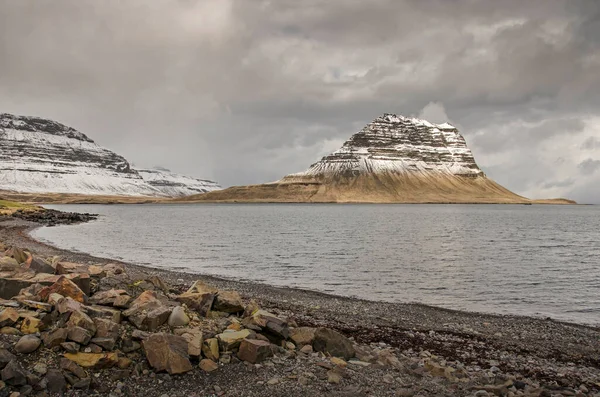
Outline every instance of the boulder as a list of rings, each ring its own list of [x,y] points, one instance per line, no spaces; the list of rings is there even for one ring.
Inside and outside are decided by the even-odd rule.
[[[79,302],[70,297],[64,297],[59,299],[55,306],[59,313],[61,314],[79,311],[83,310],[82,309],[83,305]],[[56,299],[59,294],[52,294],[52,299]]]
[[[47,302],[49,295],[53,293],[57,293],[65,297],[69,297],[80,303],[85,303],[87,297],[83,290],[79,286],[69,279],[61,275],[55,283],[39,292],[39,296],[43,301]]]
[[[201,359],[199,366],[203,371],[208,372],[212,372],[218,369],[218,367],[219,367],[217,363],[209,359],[203,359],[202,361]]]
[[[200,316],[206,316],[210,312],[215,298],[215,294],[211,293],[191,293],[187,292],[175,298],[177,301],[185,305],[192,310],[196,311]]]
[[[68,330],[65,328],[59,328],[52,331],[42,333],[42,340],[46,348],[51,349],[55,347],[59,346],[67,340],[68,334]]]
[[[26,262],[27,258],[27,253],[21,249],[17,247],[11,247],[3,254],[6,256],[14,259],[20,264]]]
[[[218,360],[220,356],[219,351],[219,346],[218,339],[214,338],[210,338],[205,341],[202,346],[202,351],[205,357],[211,360],[216,361]]]
[[[15,352],[22,354],[28,354],[33,352],[38,349],[41,344],[41,340],[37,336],[33,335],[25,335],[17,342],[14,348]]]
[[[33,317],[28,316],[23,319],[21,324],[20,331],[24,334],[35,334],[40,332],[45,327],[42,321],[38,319]]]
[[[107,276],[107,273],[104,267],[100,265],[91,265],[88,267],[88,271],[91,277],[96,278],[103,278]]]
[[[48,392],[52,393],[56,395],[61,395],[65,392],[67,387],[67,383],[65,378],[61,371],[57,369],[48,369],[45,378],[47,385]]]
[[[80,348],[80,346],[78,343],[74,342],[65,342],[60,344],[60,346],[68,353],[75,353],[79,352]]]
[[[37,273],[55,274],[55,268],[49,263],[43,259],[38,257],[29,255],[28,259],[25,263],[25,268],[36,272]]]
[[[226,351],[232,351],[238,347],[245,338],[249,337],[252,333],[252,331],[245,329],[245,330],[233,332],[225,332],[217,335],[216,338],[218,339],[221,350]]]
[[[7,364],[13,360],[16,360],[16,356],[5,349],[4,348],[0,348],[0,369],[3,369]]]
[[[168,319],[168,325],[173,328],[176,327],[180,327],[188,325],[190,320],[182,306],[176,306],[172,311]]]
[[[3,272],[12,272],[17,270],[20,266],[18,262],[13,258],[6,256],[0,258],[0,271]]]
[[[221,291],[216,295],[213,306],[213,310],[230,313],[234,313],[243,312],[244,310],[243,302],[239,293],[235,291]]]
[[[161,325],[167,321],[171,313],[171,309],[163,305],[154,291],[146,291],[141,294],[131,303],[131,307],[123,312],[123,315],[140,330],[154,331]]]
[[[121,290],[111,289],[110,290],[98,292],[92,296],[89,300],[90,303],[102,305],[108,305],[112,306],[117,298],[123,295],[127,295],[127,291],[120,289]]]
[[[0,327],[12,326],[19,318],[20,317],[18,311],[13,308],[6,308],[0,312]]]
[[[92,343],[99,346],[105,350],[108,351],[113,351],[115,347],[116,343],[116,339],[108,337],[99,338],[97,337],[91,340],[91,344]]]
[[[289,336],[289,330],[288,326],[287,321],[276,316],[275,315],[264,310],[256,310],[252,315],[249,320],[254,324],[260,327],[272,336],[282,339],[287,339]]]
[[[72,326],[68,328],[68,339],[82,345],[88,345],[92,339],[92,335],[90,331],[84,328],[77,326]]]
[[[188,351],[188,343],[183,337],[175,335],[162,333],[158,333],[150,336],[141,343],[149,363],[156,371],[166,371],[170,374],[179,374],[192,370],[192,366],[189,360]]]
[[[203,281],[198,280],[194,282],[194,283],[187,291],[186,293],[191,294],[202,294],[209,293],[215,295],[218,293],[218,289],[215,288],[203,282]]]
[[[92,336],[94,336],[96,332],[96,327],[94,321],[85,313],[81,309],[76,311],[72,312],[67,323],[68,327],[80,327],[85,329],[89,331]]]
[[[295,344],[301,348],[306,345],[312,345],[315,337],[316,328],[308,327],[300,327],[298,328],[294,328],[290,330],[290,338]]]
[[[119,308],[128,308],[132,299],[129,295],[120,295],[115,298],[115,299],[113,303],[113,306]]]
[[[74,362],[80,366],[85,368],[98,369],[104,369],[113,367],[118,364],[118,357],[117,353],[85,353],[79,352],[77,353],[65,353],[64,357]]]
[[[122,313],[120,310],[106,307],[97,305],[86,306],[88,316],[93,319],[100,318],[107,319],[114,322],[118,324],[122,322]]]
[[[200,329],[186,328],[179,328],[174,330],[175,334],[183,337],[188,343],[188,353],[190,357],[196,358],[201,356],[203,341],[203,334]]]
[[[16,360],[12,360],[0,371],[1,379],[7,384],[14,386],[21,386],[27,384],[27,373],[22,367]]]
[[[273,355],[270,343],[260,340],[252,340],[244,339],[241,343],[237,355],[240,360],[249,362],[253,364],[262,362],[267,358]]]
[[[19,301],[21,302],[21,303],[31,309],[43,311],[48,313],[52,311],[53,307],[51,304],[25,299]]]
[[[335,357],[339,357],[348,360],[355,356],[355,351],[351,341],[341,334],[331,329],[325,328],[320,328],[315,331],[313,346],[314,350],[329,354]]]
[[[83,368],[73,361],[63,357],[63,358],[60,359],[60,368],[73,374],[79,378],[83,379],[89,376],[87,374],[86,372]]]
[[[120,334],[120,325],[110,320],[101,318],[94,318],[93,320],[96,327],[96,332],[95,336],[98,338],[110,338],[117,339]]]
[[[55,273],[59,275],[63,275],[79,273],[88,273],[88,267],[85,265],[76,263],[66,262],[60,262],[55,263]]]

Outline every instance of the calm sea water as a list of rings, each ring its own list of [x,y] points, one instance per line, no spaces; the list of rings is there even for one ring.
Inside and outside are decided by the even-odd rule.
[[[600,206],[444,205],[318,205],[202,204],[198,205],[90,205],[51,206],[60,210],[98,213],[102,216],[96,221],[86,224],[37,229],[32,236],[63,248],[155,267],[252,280],[280,286],[291,286],[368,299],[398,302],[418,302],[461,310],[542,316],[588,324],[600,324]]]

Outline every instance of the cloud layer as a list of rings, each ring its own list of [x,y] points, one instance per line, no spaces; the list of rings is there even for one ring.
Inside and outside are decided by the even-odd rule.
[[[0,111],[54,118],[79,129],[103,145],[144,166],[162,165],[195,176],[213,178],[226,185],[264,182],[303,169],[383,112],[418,115],[437,121],[447,118],[461,128],[479,163],[489,176],[516,192],[531,197],[566,196],[584,202],[600,202],[600,4],[595,0],[507,0],[503,1],[449,0],[355,0],[255,1],[251,0],[167,1],[8,0],[0,3]]]

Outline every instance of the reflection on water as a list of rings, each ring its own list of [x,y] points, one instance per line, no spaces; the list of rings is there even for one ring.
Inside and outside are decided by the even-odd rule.
[[[168,205],[52,206],[61,210],[101,213],[99,221],[80,225],[38,229],[33,236],[61,247],[166,269],[186,269],[194,272],[259,281],[275,285],[300,287],[360,298],[404,302],[420,302],[449,308],[501,313],[536,315],[584,323],[600,324],[600,208],[592,206],[443,205],[310,205],[203,204],[199,205]]]

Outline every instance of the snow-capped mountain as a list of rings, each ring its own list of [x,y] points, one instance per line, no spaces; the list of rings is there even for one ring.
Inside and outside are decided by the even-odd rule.
[[[289,175],[283,180],[303,179],[324,176],[348,176],[369,173],[422,174],[428,173],[458,175],[471,177],[484,176],[483,172],[479,169],[465,140],[455,127],[447,123],[434,124],[422,119],[399,116],[392,114],[385,114],[374,120],[344,143],[340,149],[324,157],[304,172]]]
[[[191,189],[184,185],[181,176],[169,173],[163,177],[167,180],[172,180],[173,184],[166,189],[167,181],[160,186],[155,186],[153,177],[147,182],[140,173],[132,168],[126,159],[113,152],[98,145],[84,134],[72,128],[51,120],[41,118],[0,114],[0,190],[28,193],[64,193],[92,195],[141,196],[183,196],[192,190],[197,193],[197,180],[190,178],[193,182]]]
[[[316,202],[374,202],[397,203],[527,203],[531,201],[513,193],[487,177],[477,165],[473,156],[464,139],[455,127],[447,123],[435,124],[424,120],[385,113],[371,122],[345,142],[341,148],[323,158],[304,171],[288,175],[275,182],[259,185],[233,187],[223,190],[185,199],[195,201]]]
[[[135,169],[138,173],[146,182],[166,196],[175,197],[199,194],[222,189],[220,185],[213,181],[194,178],[174,173],[167,169],[159,167],[152,169]]]

